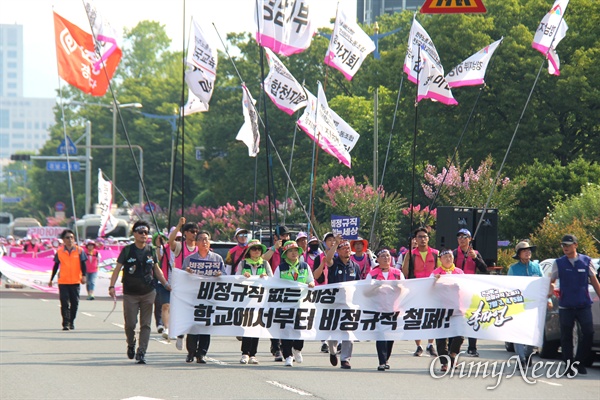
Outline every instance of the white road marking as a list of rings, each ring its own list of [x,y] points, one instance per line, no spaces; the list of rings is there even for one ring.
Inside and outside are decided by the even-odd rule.
[[[153,398],[142,396],[137,396],[133,397],[122,399],[123,400],[162,400],[164,399]]]
[[[284,384],[274,381],[265,381],[268,383],[279,388],[295,393],[302,396],[313,396],[313,394],[304,391]]]
[[[91,317],[94,317],[94,315],[86,312],[81,312],[81,314]]]
[[[23,293],[24,296],[31,297],[31,295],[27,293]]]
[[[47,302],[50,300],[44,299],[39,299],[43,302]]]
[[[538,382],[544,383],[552,386],[563,386],[562,384],[551,382],[539,379],[538,378]]]
[[[228,363],[226,362],[221,361],[213,358],[207,357],[206,356],[206,360],[219,365],[228,365]]]
[[[120,328],[124,329],[124,325],[115,323],[111,323],[114,325]]]
[[[161,337],[159,338],[154,337],[150,339],[156,341],[157,341],[157,342],[168,345],[169,343],[170,345],[170,341],[167,340]]]

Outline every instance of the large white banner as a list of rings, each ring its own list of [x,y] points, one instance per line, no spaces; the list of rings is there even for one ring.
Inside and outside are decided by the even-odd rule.
[[[173,269],[172,280],[170,330],[175,336],[186,333],[271,338],[315,340],[407,340],[461,336],[528,344],[538,346],[542,344],[549,278],[514,277],[479,275],[446,275],[437,280],[430,278],[395,281],[356,281],[319,286],[310,290],[306,285],[276,278],[246,278],[242,276],[202,277]]]
[[[339,10],[324,63],[339,70],[348,80],[352,80],[365,58],[376,49],[373,41],[360,27],[357,23],[352,20],[347,18],[343,10]]]

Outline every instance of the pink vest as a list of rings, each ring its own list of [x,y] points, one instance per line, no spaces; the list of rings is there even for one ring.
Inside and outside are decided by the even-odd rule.
[[[396,268],[392,267],[390,267],[388,271],[388,276],[387,280],[401,280],[402,278],[402,274],[400,270]],[[373,268],[369,273],[369,275],[373,278],[371,279],[382,280],[386,280],[383,274],[383,271],[379,268]]]
[[[455,264],[458,267],[462,269],[465,274],[476,274],[476,265],[474,260],[470,257],[465,257],[463,252],[459,247],[456,251],[456,255]]]
[[[195,246],[191,251],[187,249],[189,248],[185,242],[182,242],[181,245],[182,245],[183,257],[182,259],[181,252],[175,258],[175,268],[181,269],[183,260],[184,259],[190,255],[197,252],[197,246]]]
[[[363,256],[362,260],[360,261],[356,258],[354,254],[350,256],[351,259],[359,265],[361,273],[361,279],[365,279],[371,270],[371,263],[368,254],[364,253]]]
[[[94,273],[98,271],[98,252],[99,251],[95,250],[91,252],[93,253],[89,253],[86,251],[87,260],[86,261],[86,273]]]
[[[454,269],[451,273],[447,273],[443,268],[439,267],[440,268],[436,268],[433,272],[432,270],[432,274],[436,275],[438,274],[442,275],[447,274],[464,274],[464,273],[460,268],[456,267]]]
[[[316,277],[314,282],[315,286],[324,285],[328,284],[327,280],[328,272],[328,267],[325,263],[326,253],[322,252],[318,256],[320,260],[320,264],[318,265],[324,265],[323,271],[322,273],[324,277],[324,282],[322,283],[317,282],[317,281]],[[314,259],[312,262],[311,268],[314,274]]]
[[[415,278],[426,278],[430,276],[433,271],[437,266],[437,262],[436,261],[438,257],[439,251],[428,246],[427,255],[424,263],[418,248],[413,249],[411,253],[414,261],[414,274]],[[436,255],[434,258],[434,254]]]
[[[164,276],[167,281],[169,278],[169,259],[171,255],[171,251],[169,246],[168,245],[164,245],[163,250],[164,248],[164,253],[162,258],[160,261],[161,269]],[[156,255],[158,259],[160,257],[161,247],[156,248]]]

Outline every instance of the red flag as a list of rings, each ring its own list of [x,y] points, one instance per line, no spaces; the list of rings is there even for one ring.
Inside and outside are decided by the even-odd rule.
[[[120,61],[122,53],[118,47],[105,61],[106,73],[101,64],[96,64],[100,59],[95,50],[93,36],[71,23],[54,12],[55,35],[59,76],[85,93],[95,96],[103,96],[106,92],[110,81]],[[95,68],[94,64],[98,65],[99,69]]]

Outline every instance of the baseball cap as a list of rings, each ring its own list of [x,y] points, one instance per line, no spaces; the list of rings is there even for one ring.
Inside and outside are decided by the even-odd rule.
[[[561,241],[561,244],[565,244],[570,245],[578,242],[577,238],[574,235],[570,234],[566,234],[568,235],[564,235]]]

